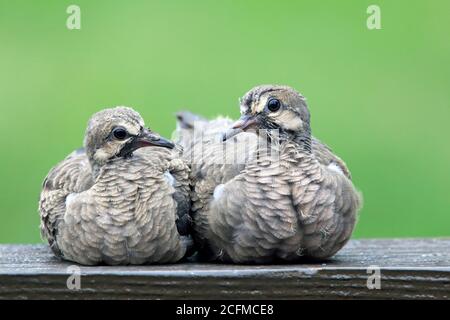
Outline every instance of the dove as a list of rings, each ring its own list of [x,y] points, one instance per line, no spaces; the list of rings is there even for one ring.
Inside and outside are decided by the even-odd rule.
[[[212,260],[237,263],[271,263],[279,261],[299,261],[303,259],[327,259],[340,250],[351,237],[362,202],[361,194],[352,184],[350,172],[342,159],[335,155],[330,148],[311,135],[310,114],[304,97],[292,88],[278,85],[262,85],[252,89],[240,100],[241,118],[229,127],[222,137],[223,142],[216,140],[212,143],[204,143],[198,136],[188,132],[190,125],[178,125],[185,144],[202,145],[203,157],[191,155],[192,151],[184,157],[196,160],[191,165],[191,181],[193,192],[192,216],[194,220],[195,239],[203,257]],[[246,134],[253,142],[244,164],[218,164],[222,160],[214,157],[219,148],[228,143],[240,144],[241,134]],[[181,123],[189,118],[188,113],[178,117]],[[261,143],[273,140],[276,135],[278,143]],[[259,134],[262,130],[268,130],[266,136]],[[207,130],[211,126],[203,124],[203,128]],[[208,121],[196,118],[196,122]],[[233,170],[223,170],[231,166]]]
[[[55,256],[84,265],[96,265],[100,264],[117,265],[159,263],[173,263],[183,259],[192,246],[189,234],[189,213],[190,209],[189,188],[189,168],[173,149],[175,145],[170,141],[147,129],[140,114],[128,107],[116,107],[103,110],[94,114],[89,121],[85,134],[84,148],[72,153],[49,172],[43,183],[39,205],[41,223],[40,227],[42,237],[47,240]]]

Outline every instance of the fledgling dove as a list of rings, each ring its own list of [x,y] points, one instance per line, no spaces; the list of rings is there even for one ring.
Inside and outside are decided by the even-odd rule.
[[[183,144],[202,145],[203,157],[190,154],[184,156],[193,159],[191,178],[194,192],[192,209],[197,241],[204,257],[235,263],[268,263],[276,261],[296,261],[303,257],[325,259],[335,254],[349,239],[355,224],[361,200],[351,181],[350,174],[344,162],[325,145],[311,135],[309,112],[304,97],[291,88],[284,86],[265,85],[256,87],[249,91],[241,101],[241,118],[224,134],[225,145],[231,142],[238,145],[242,131],[267,129],[276,129],[279,136],[279,145],[260,142],[270,140],[271,134],[263,138],[255,135],[250,149],[257,151],[245,156],[246,164],[228,165],[235,168],[235,175],[225,174],[219,159],[213,157],[220,148],[220,142],[205,144],[194,135],[186,134],[187,126],[180,129]],[[280,158],[273,158],[274,151]]]
[[[185,256],[189,245],[189,229],[186,225],[185,215],[189,213],[189,169],[173,150],[174,144],[147,129],[141,116],[131,108],[117,107],[103,110],[93,115],[88,124],[84,142],[84,150],[74,152],[50,171],[43,184],[39,206],[41,221],[41,233],[48,241],[53,252],[64,259],[87,265],[105,264],[114,265],[124,264],[169,263],[178,261]]]

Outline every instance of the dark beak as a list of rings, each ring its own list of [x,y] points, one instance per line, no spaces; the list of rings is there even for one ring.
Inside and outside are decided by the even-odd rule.
[[[171,149],[175,147],[174,143],[167,139],[162,137],[157,134],[152,132],[148,129],[144,128],[139,136],[136,137],[134,143],[137,147],[138,148],[150,146],[156,146],[163,147]]]
[[[257,123],[258,123],[256,117],[252,115],[242,115],[240,119],[233,124],[231,128],[226,131],[223,135],[223,141],[225,141],[229,139],[239,133],[245,131],[249,130],[248,129],[256,127]]]
[[[144,128],[139,135],[132,138],[122,149],[119,154],[119,156],[128,156],[132,154],[132,152],[140,148],[146,147],[153,146],[163,147],[171,149],[175,147],[174,143],[169,140],[162,137],[157,134],[152,132],[146,128]]]

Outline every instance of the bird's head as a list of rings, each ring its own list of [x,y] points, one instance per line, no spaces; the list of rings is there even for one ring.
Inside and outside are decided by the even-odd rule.
[[[170,141],[161,137],[157,134],[146,128],[143,120],[139,113],[132,109],[127,107],[116,107],[103,110],[94,114],[89,121],[88,126],[86,130],[84,144],[88,158],[92,164],[103,165],[111,159],[118,157],[130,157],[134,151],[140,148],[150,146],[156,146],[169,148],[173,148],[174,144]]]
[[[310,140],[311,131],[310,126],[310,114],[304,97],[296,91],[288,86],[270,85],[262,85],[253,88],[241,98],[240,103],[241,116],[224,135],[223,139],[226,140],[230,138],[241,131],[254,130],[278,130],[280,139],[297,141]]]

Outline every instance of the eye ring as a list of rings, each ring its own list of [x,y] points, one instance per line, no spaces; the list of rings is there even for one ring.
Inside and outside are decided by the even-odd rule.
[[[123,140],[127,138],[128,136],[128,134],[127,130],[122,127],[118,127],[113,129],[112,133],[115,139],[119,140]]]
[[[278,111],[281,107],[281,103],[278,99],[272,98],[273,99],[269,99],[267,103],[267,107],[269,111],[274,112]]]

